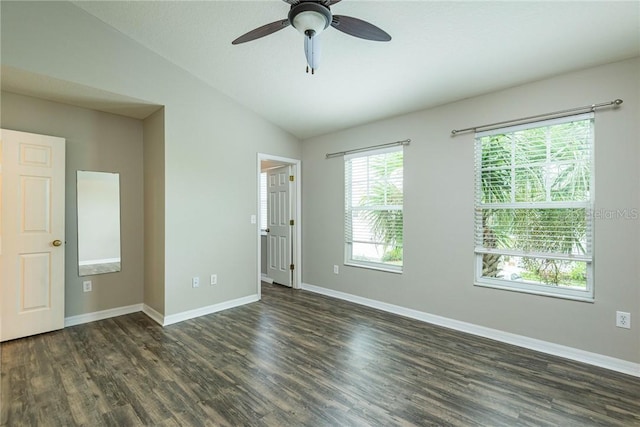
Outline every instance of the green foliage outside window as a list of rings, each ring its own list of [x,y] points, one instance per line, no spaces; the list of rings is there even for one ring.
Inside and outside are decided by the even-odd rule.
[[[477,140],[481,147],[480,172],[480,197],[482,237],[482,247],[496,249],[496,253],[483,254],[483,277],[497,277],[503,262],[500,249],[522,253],[574,255],[588,254],[587,241],[592,162],[591,157],[591,120],[581,120],[548,126],[521,130],[509,133],[489,135]],[[524,269],[522,278],[549,285],[580,287],[586,287],[586,263],[550,257],[520,257],[518,268]]]
[[[369,168],[371,175],[375,177],[373,186],[368,194],[360,202],[360,206],[378,207],[403,205],[402,175],[403,169],[403,152],[399,151],[380,156],[372,156]],[[386,262],[402,262],[403,228],[403,210],[372,209],[366,211],[365,217],[369,222],[372,231],[375,237],[384,244],[384,254],[381,259]]]

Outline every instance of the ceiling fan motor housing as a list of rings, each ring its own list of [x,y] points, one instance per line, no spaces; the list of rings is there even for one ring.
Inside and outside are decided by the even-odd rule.
[[[331,24],[332,20],[332,15],[329,8],[319,3],[311,2],[305,2],[292,6],[288,15],[288,20],[299,32],[308,37],[313,37],[321,32]]]

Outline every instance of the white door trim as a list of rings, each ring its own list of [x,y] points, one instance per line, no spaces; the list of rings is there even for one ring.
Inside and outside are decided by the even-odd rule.
[[[267,266],[267,276],[275,282],[291,288],[293,272],[290,267],[295,257],[292,251],[293,247],[292,241],[294,233],[290,221],[293,217],[295,198],[291,193],[294,188],[295,181],[289,181],[293,173],[291,164],[284,165],[267,169],[267,204],[268,208],[267,219]]]
[[[257,160],[256,186],[257,192],[256,204],[257,218],[260,218],[261,211],[260,202],[260,184],[261,162],[264,160],[268,160],[280,162],[288,164],[292,166],[292,172],[295,177],[292,193],[295,199],[293,206],[294,232],[294,236],[292,236],[293,248],[292,254],[295,266],[293,277],[292,288],[297,289],[301,289],[302,279],[302,255],[301,232],[301,160],[272,155],[264,153],[257,153]],[[257,262],[256,266],[257,290],[259,298],[261,298],[261,281],[262,277],[261,270],[261,237],[259,221],[257,221],[256,228],[257,250]]]

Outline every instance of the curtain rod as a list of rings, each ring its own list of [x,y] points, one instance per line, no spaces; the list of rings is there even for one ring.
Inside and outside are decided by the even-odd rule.
[[[348,154],[366,151],[377,148],[381,148],[394,146],[401,145],[409,145],[412,139],[405,139],[407,140],[398,141],[366,147],[339,152],[329,153],[326,154],[326,159],[343,156]]]
[[[605,107],[613,105],[616,108],[623,103],[623,99],[616,99],[613,101],[607,102],[580,107],[557,111],[545,114],[541,114],[515,119],[467,128],[454,130],[451,131],[451,136],[456,136],[457,134],[472,131],[476,132],[481,129],[486,130],[492,130],[491,128],[508,124],[525,124],[533,122],[540,118],[553,118],[556,116],[565,117],[574,114],[567,114],[570,113],[576,113],[581,111],[585,112],[589,111],[593,112],[597,108]]]

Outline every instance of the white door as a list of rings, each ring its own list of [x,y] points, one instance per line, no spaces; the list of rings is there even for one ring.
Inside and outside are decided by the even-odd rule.
[[[0,239],[0,287],[1,305],[0,341],[4,341],[64,328],[64,251],[65,140],[61,138],[6,130],[1,131],[0,186],[2,206],[0,213],[1,230]]]
[[[268,171],[267,184],[268,199],[267,204],[268,213],[267,218],[268,222],[267,235],[267,275],[276,283],[290,287],[292,286],[291,253],[291,227],[290,222],[291,218],[290,211],[290,166],[285,166]]]

